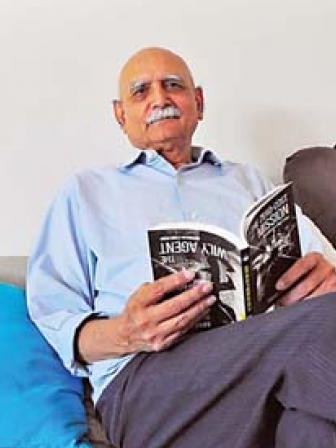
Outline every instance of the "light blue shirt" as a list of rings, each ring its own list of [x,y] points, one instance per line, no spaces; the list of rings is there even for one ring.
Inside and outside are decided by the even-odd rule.
[[[193,152],[195,162],[182,167],[177,170],[154,150],[136,151],[131,161],[121,166],[87,171],[74,176],[57,195],[47,214],[38,240],[30,258],[28,274],[27,293],[30,315],[46,338],[59,354],[65,366],[76,375],[89,375],[94,389],[94,401],[98,399],[103,389],[134,355],[130,355],[97,362],[85,368],[74,360],[73,340],[76,329],[83,320],[94,313],[110,316],[115,316],[121,313],[130,295],[144,282],[153,281],[147,239],[147,229],[159,223],[171,221],[198,221],[218,225],[238,234],[243,213],[251,203],[267,192],[273,186],[251,166],[229,162],[221,162],[211,151],[194,147]],[[302,248],[304,252],[311,250],[323,250],[319,237],[301,215],[299,219]]]

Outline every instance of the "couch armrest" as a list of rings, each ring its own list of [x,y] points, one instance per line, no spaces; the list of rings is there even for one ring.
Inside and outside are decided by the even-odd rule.
[[[14,284],[20,286],[25,286],[27,263],[27,256],[0,256],[0,281]]]

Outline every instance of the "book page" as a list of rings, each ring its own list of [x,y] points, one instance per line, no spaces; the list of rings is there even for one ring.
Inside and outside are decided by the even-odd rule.
[[[280,294],[275,288],[275,284],[279,277],[301,256],[301,252],[292,187],[290,183],[277,188],[260,201],[258,202],[257,206],[252,207],[247,214],[243,231],[246,239],[251,249],[251,254],[252,272],[255,278],[255,286],[257,298],[256,306],[260,312],[265,310],[269,306],[278,298]]]
[[[176,223],[164,224],[148,230],[149,242],[154,279],[185,269],[195,271],[195,281],[206,280],[213,282],[213,292],[217,300],[210,310],[209,316],[196,327],[199,329],[206,329],[246,318],[243,285],[243,277],[241,265],[241,251],[229,240],[218,234],[223,234],[223,229],[217,229],[217,233],[213,232],[214,226],[186,222],[184,223]]]

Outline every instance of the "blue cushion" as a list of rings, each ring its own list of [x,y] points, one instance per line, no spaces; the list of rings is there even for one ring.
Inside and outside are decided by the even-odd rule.
[[[83,387],[80,378],[73,377],[64,367],[57,355],[44,339],[29,318],[26,307],[25,293],[23,289],[12,285],[0,283],[0,358],[1,362],[0,375],[0,447],[13,448],[87,448],[93,446],[82,439],[87,430],[85,411],[83,403]]]

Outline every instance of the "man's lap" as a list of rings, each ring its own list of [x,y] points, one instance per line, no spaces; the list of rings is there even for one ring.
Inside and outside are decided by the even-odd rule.
[[[204,332],[191,334],[177,345],[163,352],[138,354],[107,388],[98,403],[98,408],[113,443],[127,447],[146,446],[146,448],[169,446],[179,447],[216,446],[220,441],[231,447],[270,447],[274,436],[276,423],[283,406],[291,405],[292,391],[283,393],[285,379],[289,378],[288,365],[302,358],[307,363],[307,349],[324,337],[329,346],[336,332],[331,324],[336,313],[336,295],[331,294],[326,297],[318,298],[264,315],[257,316],[246,321]],[[325,347],[328,362],[336,362],[335,350],[329,360],[329,347]],[[300,390],[300,400],[305,403],[304,396]],[[321,391],[326,392],[318,380]],[[322,408],[330,406],[328,400]],[[328,408],[328,416],[334,410]],[[315,374],[319,378],[319,368]],[[307,385],[311,378],[308,374]]]

